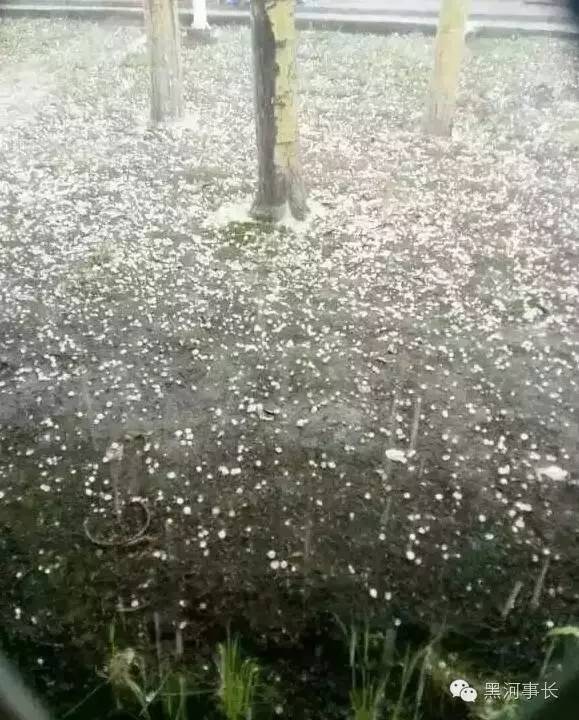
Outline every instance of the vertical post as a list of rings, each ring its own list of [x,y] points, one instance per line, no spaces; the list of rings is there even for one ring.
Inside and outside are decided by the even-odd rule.
[[[209,30],[209,26],[207,18],[207,11],[206,0],[193,0],[192,4],[193,14],[193,18],[192,29],[200,31],[205,31]]]

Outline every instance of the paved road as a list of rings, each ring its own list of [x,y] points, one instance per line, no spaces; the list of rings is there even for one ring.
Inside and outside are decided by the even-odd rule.
[[[322,11],[332,13],[385,15],[427,17],[437,17],[440,6],[440,0],[303,0],[303,4],[297,7],[300,12]],[[521,18],[539,21],[562,21],[570,17],[564,0],[471,0],[471,15],[486,18],[516,19]],[[137,5],[142,6],[143,0],[50,0],[53,5]],[[10,2],[0,2],[0,4],[20,5],[35,4],[35,0],[10,0]],[[228,6],[225,0],[208,0],[209,7],[224,8]],[[179,0],[180,5],[187,6],[191,4],[191,0]],[[239,0],[242,6],[246,6],[250,0]]]
[[[436,31],[439,0],[307,0],[298,7],[297,18],[298,28],[378,33],[405,32],[422,32],[431,34]],[[522,0],[473,0],[470,18],[480,35],[509,37],[515,34],[545,35],[565,37],[577,36],[579,30],[566,8],[552,0],[541,3]],[[83,17],[96,19],[117,17],[120,22],[142,22],[143,0],[0,0],[0,16],[60,16]],[[234,23],[248,24],[247,0],[241,0],[245,6],[238,7],[227,5],[224,0],[208,0],[209,22],[213,25],[224,25]],[[184,22],[189,22],[193,0],[178,0]]]
[[[344,13],[409,16],[437,16],[440,8],[440,0],[304,0],[303,8],[310,10],[322,10],[334,13]],[[512,19],[525,18],[540,21],[563,21],[569,17],[569,12],[564,2],[555,0],[547,0],[531,2],[523,0],[474,0],[471,4],[471,15],[483,18],[507,18]],[[222,5],[226,0],[209,0],[209,4],[213,6]]]

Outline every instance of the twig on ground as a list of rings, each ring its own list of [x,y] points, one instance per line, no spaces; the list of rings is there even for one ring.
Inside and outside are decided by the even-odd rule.
[[[410,443],[410,452],[414,452],[415,450],[418,433],[420,418],[422,402],[421,397],[417,397],[414,412],[413,420]]]
[[[515,606],[516,600],[523,586],[523,582],[517,581],[514,585],[512,590],[505,604],[501,613],[501,618],[506,619]]]
[[[544,586],[545,579],[549,568],[550,563],[550,559],[548,556],[544,561],[535,585],[533,593],[530,604],[530,607],[534,610],[538,609],[540,603],[540,599],[542,591]]]
[[[142,500],[135,499],[130,502],[131,505],[135,505],[141,508],[144,514],[144,520],[140,529],[133,535],[128,538],[124,539],[107,540],[95,537],[91,532],[89,528],[89,524],[90,518],[86,518],[83,524],[84,533],[90,542],[100,547],[106,548],[117,547],[126,547],[135,545],[142,542],[146,542],[150,540],[149,536],[145,535],[150,525],[151,519],[151,512]]]

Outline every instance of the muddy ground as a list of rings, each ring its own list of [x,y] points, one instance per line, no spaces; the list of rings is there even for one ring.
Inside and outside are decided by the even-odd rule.
[[[5,21],[0,22],[0,546],[0,614],[5,642],[44,693],[73,689],[101,661],[108,628],[118,615],[146,631],[155,610],[169,629],[180,622],[186,645],[202,647],[232,619],[257,639],[264,633],[294,648],[331,614],[378,617],[382,623],[424,629],[445,623],[491,664],[522,668],[536,660],[547,627],[574,621],[579,597],[578,334],[578,90],[574,48],[561,40],[470,40],[452,141],[431,139],[420,131],[432,51],[431,41],[421,37],[371,37],[303,32],[299,51],[302,157],[315,216],[307,227],[293,230],[218,223],[221,206],[247,203],[254,187],[255,163],[249,32],[224,30],[215,45],[184,49],[187,118],[181,127],[157,133],[147,129],[148,73],[139,29],[69,22]]]

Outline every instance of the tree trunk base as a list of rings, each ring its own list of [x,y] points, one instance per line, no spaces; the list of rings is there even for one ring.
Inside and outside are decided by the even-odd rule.
[[[454,107],[448,107],[446,103],[432,103],[427,112],[424,124],[425,133],[441,137],[452,137]]]
[[[288,198],[284,203],[276,205],[271,203],[271,201],[265,198],[258,192],[257,196],[253,203],[249,214],[254,219],[258,221],[269,222],[279,222],[286,218],[292,218],[298,221],[302,221],[306,219],[308,213],[307,196],[303,183],[299,177],[294,175],[286,181],[290,186],[287,197]]]
[[[253,203],[248,215],[255,221],[269,223],[276,223],[282,220],[288,213],[287,205],[277,206],[271,206],[256,200]]]

